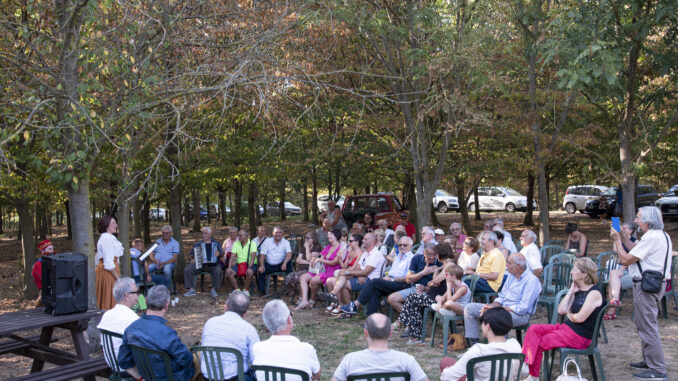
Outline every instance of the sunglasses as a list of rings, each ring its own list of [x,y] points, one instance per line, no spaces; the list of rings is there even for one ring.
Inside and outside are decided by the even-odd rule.
[[[349,239],[349,242],[358,242],[358,240],[353,239]]]
[[[411,245],[408,244],[398,244],[399,247],[407,247]]]

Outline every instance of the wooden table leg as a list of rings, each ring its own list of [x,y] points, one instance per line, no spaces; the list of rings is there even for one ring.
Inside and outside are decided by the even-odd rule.
[[[39,343],[43,345],[49,346],[50,344],[54,328],[54,326],[42,327]],[[38,372],[42,370],[44,365],[44,361],[36,359],[33,362],[31,369],[31,373]]]
[[[78,360],[87,360],[90,358],[89,353],[89,346],[87,341],[85,338],[85,331],[79,328],[70,329],[71,334],[74,345],[76,351],[76,355]],[[83,379],[89,381],[95,381],[95,376],[88,376]]]

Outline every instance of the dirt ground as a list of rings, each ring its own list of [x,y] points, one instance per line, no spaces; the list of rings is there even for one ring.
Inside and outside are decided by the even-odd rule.
[[[366,346],[361,327],[364,320],[360,315],[354,319],[342,320],[330,317],[321,307],[308,311],[293,311],[295,329],[293,333],[303,341],[310,342],[316,348],[323,371],[323,380],[329,380],[334,370],[345,353],[362,349]],[[599,347],[602,353],[605,374],[607,379],[632,380],[632,371],[626,363],[640,359],[641,350],[638,335],[631,319],[630,292],[621,300],[627,306],[621,309],[616,320],[605,322],[609,344],[600,343]],[[229,288],[222,288],[217,302],[210,298],[207,292],[201,293],[194,297],[183,297],[183,286],[178,281],[179,303],[171,308],[166,317],[170,326],[176,330],[184,343],[190,346],[199,342],[203,324],[209,318],[223,312],[223,306]],[[32,308],[34,301],[23,299],[20,294],[19,258],[21,247],[15,236],[4,235],[0,240],[0,313]],[[591,241],[590,256],[596,256],[600,253],[611,249],[612,244],[609,238],[609,221],[604,223],[581,214],[569,215],[555,211],[551,217],[552,239],[565,239],[564,227],[567,222],[575,221]],[[435,347],[430,347],[428,342],[424,345],[409,345],[395,333],[390,340],[390,347],[413,354],[432,380],[439,380],[439,363],[443,351],[438,345],[442,340],[439,326]],[[672,300],[669,300],[669,320],[660,319],[659,327],[662,337],[669,379],[678,381],[678,313]],[[0,380],[29,373],[31,360],[11,354],[0,357]],[[268,299],[255,297],[246,319],[257,328],[263,341],[269,337],[261,319],[261,310]],[[507,228],[515,239],[522,229],[523,213],[505,214],[501,213]],[[55,336],[59,340],[52,345],[62,350],[73,351],[69,333],[56,329]],[[56,229],[52,238],[58,252],[69,251],[70,242],[66,240],[64,230]],[[283,224],[288,234],[301,233],[310,228],[308,224],[298,221],[288,221]],[[444,229],[453,221],[459,221],[460,217],[457,213],[437,214]],[[677,244],[678,222],[668,222],[665,229]],[[186,240],[184,247],[200,238],[198,233],[190,233],[186,228],[182,233]],[[214,238],[223,240],[227,235],[224,227],[214,226]],[[532,319],[533,323],[546,323],[545,310],[541,309]],[[586,378],[592,379],[588,362],[582,358],[582,367]],[[476,232],[482,229],[482,221],[473,221],[473,227]],[[482,213],[483,220],[493,218],[498,215]],[[451,352],[447,356],[455,356],[459,353]],[[156,238],[159,229],[154,226]],[[554,369],[554,375],[559,374],[558,370]],[[275,223],[265,223],[272,227]]]

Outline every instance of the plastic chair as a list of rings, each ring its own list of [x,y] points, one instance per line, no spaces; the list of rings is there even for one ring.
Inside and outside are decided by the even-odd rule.
[[[563,248],[559,246],[553,245],[544,245],[540,250],[542,265],[545,265],[544,266],[549,263],[549,260],[551,256],[563,252]]]
[[[525,355],[521,353],[508,353],[504,354],[500,354],[477,357],[469,360],[466,367],[467,381],[475,381],[475,366],[488,362],[491,364],[489,380],[498,381],[520,381],[521,372],[525,357]],[[516,373],[516,377],[511,377],[511,373],[512,369]],[[515,361],[518,361],[517,368],[516,367]]]
[[[347,381],[356,381],[360,380],[371,381],[389,381],[393,379],[404,379],[404,381],[410,381],[410,374],[406,372],[384,372],[382,373],[374,373],[355,375],[350,375],[347,377]]]
[[[581,350],[566,348],[557,348],[551,351],[550,361],[548,367],[544,367],[547,372],[546,377],[546,381],[550,381],[551,377],[552,369],[556,351],[560,353],[560,362],[559,369],[562,369],[565,358],[569,355],[577,356],[580,355],[584,355],[588,356],[591,370],[594,380],[598,381],[598,376],[596,370],[596,360],[600,368],[600,376],[602,381],[606,380],[604,373],[604,368],[600,352],[597,346],[598,340],[600,333],[600,327],[602,323],[605,312],[610,304],[605,304],[600,310],[597,316],[591,343],[588,348]],[[548,356],[544,356],[545,359]]]
[[[253,365],[252,368],[256,373],[263,372],[263,377],[257,376],[257,381],[285,381],[287,375],[295,375],[301,378],[301,381],[310,381],[309,375],[305,372],[300,370],[288,368],[280,367],[269,366],[259,365]]]
[[[548,246],[546,245],[555,246],[560,246],[562,251],[562,247],[563,249],[565,245],[565,242],[561,240],[551,240],[547,242],[542,246]]]
[[[551,263],[546,266],[545,271],[544,283],[542,289],[542,294],[539,298],[538,305],[547,305],[547,316],[551,316],[555,306],[555,297],[550,295],[554,295],[563,290],[569,288],[571,281],[571,274],[572,265],[568,263]]]
[[[230,355],[234,355],[236,361],[238,381],[244,381],[244,360],[240,351],[234,348],[207,346],[198,346],[191,348],[191,352],[198,355],[201,358],[200,367],[204,361],[206,373],[203,373],[203,377],[212,381],[225,381],[226,379],[222,365],[223,354]]]
[[[121,369],[118,360],[117,354],[115,353],[113,341],[114,338],[122,340],[123,336],[117,333],[101,329],[100,330],[103,344],[102,348],[106,361],[111,367],[112,374],[109,378],[110,381],[122,381],[135,380],[133,377],[123,376],[124,369]]]
[[[672,288],[671,290],[665,293],[660,306],[662,310],[662,315],[664,319],[668,319],[668,310],[667,299],[672,296],[674,300],[676,307],[678,307],[678,294],[675,287],[678,287],[678,257],[673,257],[672,260],[671,282]]]
[[[174,374],[173,374],[171,361],[167,353],[135,345],[129,344],[132,349],[135,364],[139,372],[142,376],[144,380],[153,381],[175,381]],[[160,357],[163,361],[165,374],[159,374],[155,373],[152,364],[151,357]]]
[[[431,339],[430,344],[432,348],[434,345],[435,332],[436,328],[436,323],[438,319],[442,319],[443,333],[443,356],[446,356],[448,347],[449,328],[450,324],[448,323],[452,323],[452,334],[456,333],[456,321],[464,321],[464,315],[443,315],[436,311],[433,316]],[[469,292],[473,295],[479,276],[477,275],[467,275],[462,278],[462,282],[470,278]],[[421,342],[424,342],[426,334],[426,326],[428,314],[434,311],[430,308],[426,308],[424,311],[424,317]]]
[[[617,253],[614,251],[606,251],[598,255],[596,259],[593,259],[597,264],[600,268],[601,267],[605,264],[607,260],[611,255],[615,255],[616,257]]]
[[[574,262],[576,258],[576,256],[572,254],[562,253],[551,256],[549,259],[549,263],[568,263],[574,266]]]
[[[536,309],[539,298],[537,298],[531,308],[532,313],[530,316],[530,318],[527,323],[521,326],[514,326],[513,330],[514,329],[516,333],[516,338],[518,342],[522,345],[522,332],[527,330],[529,327],[531,323],[531,319],[534,315],[536,313]]]
[[[277,277],[282,277],[283,284],[288,273],[284,271],[281,272],[274,272],[266,275],[266,284],[265,291],[266,295],[271,295],[269,294],[272,278],[276,277],[275,278],[274,289],[277,293],[278,283]],[[292,259],[287,263],[287,266],[291,266],[292,269],[294,269],[295,261],[296,260]],[[262,276],[261,274],[257,274],[257,276]],[[294,254],[293,257],[294,259]]]

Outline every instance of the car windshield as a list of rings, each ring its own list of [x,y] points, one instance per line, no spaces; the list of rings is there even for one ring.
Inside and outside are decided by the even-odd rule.
[[[669,191],[662,196],[664,197],[674,197],[678,196],[678,190],[671,190],[673,191]]]
[[[602,195],[607,196],[616,196],[616,187],[610,187],[612,188],[608,188]]]
[[[441,197],[451,197],[453,196],[449,193],[443,190],[437,190],[436,192],[436,196]]]
[[[522,196],[522,194],[521,194],[515,190],[511,188],[505,188],[504,190],[507,195],[512,196]]]
[[[394,196],[392,199],[394,204],[395,209],[398,210],[402,210],[402,208],[401,204],[398,199],[398,198]]]

